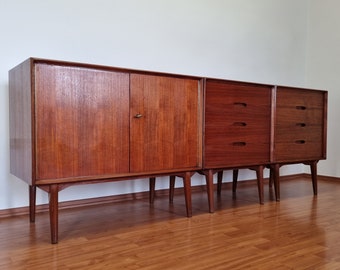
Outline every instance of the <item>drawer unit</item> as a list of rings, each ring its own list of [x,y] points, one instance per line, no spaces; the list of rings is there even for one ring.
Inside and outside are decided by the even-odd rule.
[[[240,166],[246,166],[254,164],[269,163],[270,159],[270,134],[271,112],[271,86],[233,82],[218,80],[207,79],[206,83],[205,102],[204,167],[209,168]]]
[[[273,162],[293,162],[303,160],[317,160],[325,158],[326,154],[326,99],[326,91],[321,91],[283,87],[277,87],[276,92],[276,103],[274,133],[274,143]]]

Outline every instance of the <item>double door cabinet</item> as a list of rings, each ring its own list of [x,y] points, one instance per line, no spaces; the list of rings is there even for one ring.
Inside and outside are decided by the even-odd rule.
[[[132,70],[103,66],[30,58],[9,71],[10,123],[10,153],[11,173],[28,183],[30,198],[30,220],[35,221],[35,195],[37,186],[49,193],[50,202],[51,243],[58,243],[58,191],[75,184],[125,180],[167,175],[183,177],[187,216],[192,216],[190,178],[196,171],[206,175],[209,207],[210,212],[214,212],[213,183],[213,174],[228,169],[251,168],[257,172],[260,202],[263,203],[263,168],[270,167],[276,195],[279,200],[279,167],[286,164],[303,163],[311,165],[315,194],[316,190],[316,162],[326,158],[326,133],[327,91],[312,90],[161,73]]]

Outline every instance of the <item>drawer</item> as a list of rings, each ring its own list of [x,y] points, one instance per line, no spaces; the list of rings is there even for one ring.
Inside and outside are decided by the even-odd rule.
[[[298,124],[315,125],[321,125],[323,122],[323,115],[324,113],[322,108],[308,108],[304,110],[297,109],[294,107],[278,107],[276,113],[276,122],[278,126],[293,126]]]
[[[292,142],[278,142],[274,144],[274,153],[275,151],[274,160],[276,162],[290,162],[308,160],[316,160],[324,158],[323,151],[323,144],[319,141],[315,141],[307,140],[302,143]]]
[[[246,166],[254,164],[262,164],[269,163],[270,155],[270,149],[269,144],[262,144],[258,142],[229,141],[225,141],[220,144],[208,144],[205,148],[205,152],[204,167],[209,168],[227,167],[240,166]]]
[[[211,117],[213,118],[240,114],[247,115],[261,116],[267,113],[271,103],[271,88],[270,86],[251,84],[229,82],[213,80],[207,80],[206,84],[205,103],[205,109],[206,117]]]
[[[210,125],[206,126],[205,139],[205,143],[211,143],[215,140],[223,141],[224,140],[249,140],[265,142],[269,142],[270,126],[266,122],[265,124],[261,123],[261,125],[251,122],[252,123],[246,122],[231,122],[229,123],[225,123],[214,125],[216,126]]]
[[[286,142],[307,141],[312,141],[320,143],[323,139],[323,127],[321,126],[316,126],[308,125],[304,126],[296,125],[292,125],[290,126],[282,127],[278,129],[275,135],[276,140],[274,141],[279,142]]]
[[[285,87],[277,87],[276,96],[276,104],[277,108],[283,107],[303,109],[308,109],[317,108],[321,109],[324,107],[325,97],[325,91],[320,91],[304,89],[300,89]]]

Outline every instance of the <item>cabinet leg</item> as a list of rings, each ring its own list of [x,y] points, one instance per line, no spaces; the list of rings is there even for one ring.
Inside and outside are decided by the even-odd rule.
[[[54,244],[58,243],[58,195],[59,189],[57,184],[54,184],[49,186],[49,209],[50,219],[51,239],[51,243]]]
[[[276,201],[280,201],[280,184],[279,175],[280,165],[278,164],[274,164],[271,168],[272,172],[272,176],[274,184],[275,193]]]
[[[264,166],[260,166],[256,169],[257,181],[258,188],[259,200],[260,204],[264,204],[264,196],[263,179],[263,174]]]
[[[273,184],[273,171],[271,167],[269,170],[269,188],[272,188]]]
[[[313,161],[310,165],[311,174],[312,178],[313,190],[314,195],[317,195],[318,191],[317,180],[317,161]]]
[[[183,182],[184,188],[185,197],[186,207],[187,217],[191,217],[192,215],[192,209],[191,192],[191,174],[190,172],[186,172],[183,178]]]
[[[239,170],[238,169],[234,169],[233,172],[233,177],[232,192],[235,193],[236,193],[237,186],[238,174]]]
[[[217,176],[217,195],[219,196],[221,195],[222,185],[223,175],[223,171],[218,171]]]
[[[155,191],[155,183],[156,179],[155,177],[151,177],[150,179],[149,177],[149,202],[151,205],[154,201]]]
[[[213,170],[208,170],[208,174],[207,172],[206,176],[207,194],[208,196],[209,212],[212,213],[214,212],[214,196],[213,191],[214,193],[213,178]]]
[[[174,194],[175,184],[176,176],[172,176],[174,175],[170,176],[169,185],[169,203],[173,203]]]
[[[29,208],[30,222],[34,223],[35,222],[36,206],[36,186],[29,185]]]

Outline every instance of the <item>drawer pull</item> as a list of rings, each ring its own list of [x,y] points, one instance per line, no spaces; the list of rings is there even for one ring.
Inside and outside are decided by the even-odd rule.
[[[297,123],[296,125],[300,127],[306,127],[306,123]]]
[[[140,118],[144,115],[138,113],[138,114],[135,115],[134,118]]]
[[[246,146],[246,142],[233,142],[232,145],[235,146]]]
[[[236,106],[247,107],[247,103],[241,102],[235,102],[234,105]]]
[[[296,140],[295,143],[298,144],[304,144],[307,142],[304,140]]]
[[[247,123],[243,122],[234,122],[233,125],[236,126],[247,126]]]
[[[296,109],[299,110],[306,110],[307,109],[306,106],[296,106]]]

